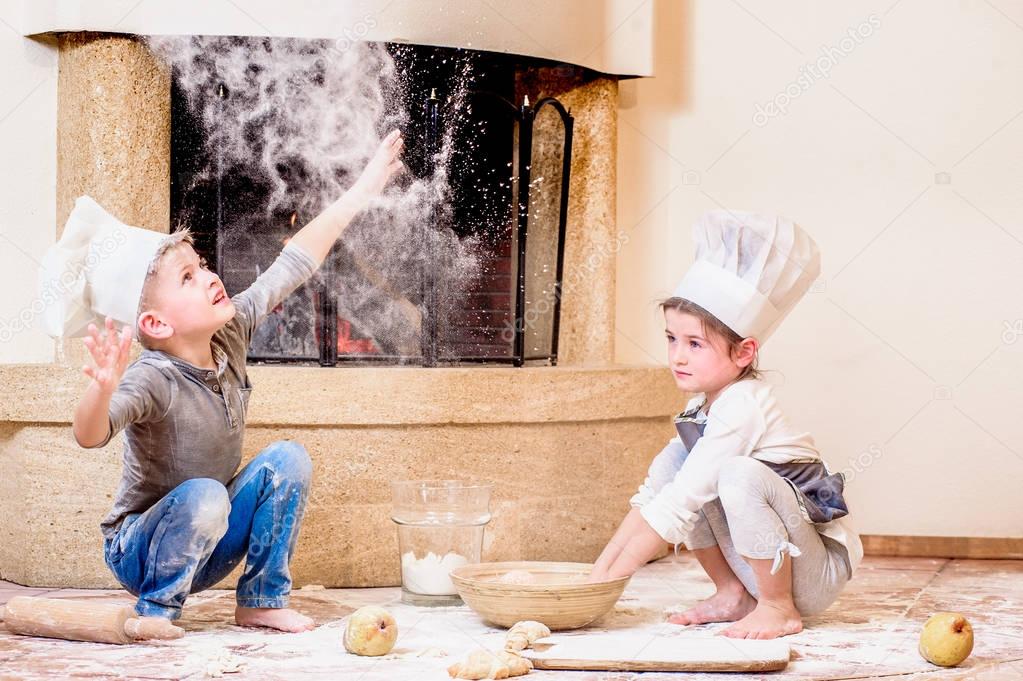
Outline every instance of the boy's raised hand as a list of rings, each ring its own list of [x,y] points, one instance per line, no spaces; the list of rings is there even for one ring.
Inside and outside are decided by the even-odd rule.
[[[89,335],[82,340],[89,350],[96,367],[85,365],[82,371],[94,380],[102,391],[112,393],[118,385],[130,358],[132,334],[129,326],[124,326],[119,333],[115,332],[113,321],[108,317],[105,321],[105,334],[101,337],[95,323],[88,326]]]
[[[380,195],[384,188],[390,180],[403,166],[400,157],[404,143],[399,130],[394,130],[385,137],[353,186],[352,191],[366,202]]]
[[[292,236],[289,243],[302,248],[318,265],[322,263],[336,241],[358,213],[367,207],[372,200],[379,195],[390,180],[403,166],[399,157],[404,145],[399,130],[394,130],[383,139],[357,180],[339,199],[327,207],[308,224]]]

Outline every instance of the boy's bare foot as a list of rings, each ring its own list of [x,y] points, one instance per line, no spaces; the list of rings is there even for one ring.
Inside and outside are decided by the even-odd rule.
[[[264,627],[294,633],[312,630],[316,627],[314,621],[309,617],[289,608],[251,608],[236,606],[236,622],[239,626],[256,627]]]
[[[742,619],[718,634],[733,638],[756,639],[771,639],[800,632],[803,628],[800,614],[791,601],[787,603],[774,603],[762,600],[757,603],[756,608]]]
[[[677,613],[670,616],[668,621],[675,624],[688,625],[716,622],[736,621],[753,611],[758,603],[741,584],[736,588],[716,591],[714,595],[704,600],[682,613]]]

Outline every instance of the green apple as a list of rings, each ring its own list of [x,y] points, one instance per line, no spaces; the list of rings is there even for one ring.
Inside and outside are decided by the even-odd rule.
[[[940,612],[930,617],[925,624],[921,633],[918,650],[923,658],[936,665],[947,667],[956,666],[969,656],[973,647],[973,630],[968,620],[962,614],[950,612]]]

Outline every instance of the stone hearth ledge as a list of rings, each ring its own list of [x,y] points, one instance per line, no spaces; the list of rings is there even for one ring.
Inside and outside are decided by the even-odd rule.
[[[653,457],[673,433],[670,417],[685,402],[667,371],[658,367],[596,366],[501,368],[449,368],[252,366],[249,371],[254,386],[244,452],[246,461],[273,440],[288,438],[304,443],[314,462],[314,477],[310,500],[291,571],[297,585],[314,583],[334,587],[396,585],[400,580],[396,534],[389,517],[391,480],[420,478],[458,478],[494,482],[494,518],[487,532],[483,560],[593,560],[628,508],[626,503]],[[6,391],[0,414],[0,578],[31,586],[104,588],[117,587],[102,561],[99,521],[109,509],[120,471],[121,442],[117,440],[101,450],[82,450],[73,443],[69,419],[87,380],[75,369],[58,365],[0,365],[0,383]],[[238,571],[220,586],[233,586]]]
[[[253,390],[248,417],[249,426],[290,425],[384,425],[502,423],[577,421],[595,421],[676,414],[684,400],[664,368],[651,366],[461,367],[423,369],[418,367],[348,367],[328,368],[298,365],[255,365],[248,368]],[[0,405],[0,421],[70,424],[73,411],[89,381],[77,367],[42,364],[0,365],[0,382],[8,396]]]

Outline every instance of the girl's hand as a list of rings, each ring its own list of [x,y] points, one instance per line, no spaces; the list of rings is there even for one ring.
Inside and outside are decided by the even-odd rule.
[[[124,325],[119,334],[115,332],[113,321],[108,317],[105,321],[105,334],[101,337],[95,324],[90,324],[88,330],[90,335],[83,340],[96,366],[83,366],[83,373],[93,379],[100,389],[107,394],[113,393],[120,381],[129,360],[132,336],[130,328]]]
[[[624,547],[640,525],[644,525],[645,521],[641,516],[639,508],[632,508],[623,520],[619,527],[596,561],[588,579],[589,583],[604,581],[609,579],[609,571],[618,559]]]
[[[394,130],[385,137],[353,186],[351,190],[364,204],[379,195],[390,180],[403,166],[399,157],[403,149],[403,140],[398,130]]]
[[[590,576],[590,581],[600,581],[633,575],[637,570],[655,557],[665,547],[665,542],[646,521],[637,509],[633,509],[609,546],[612,554],[609,561],[605,559],[605,565],[599,565]]]

